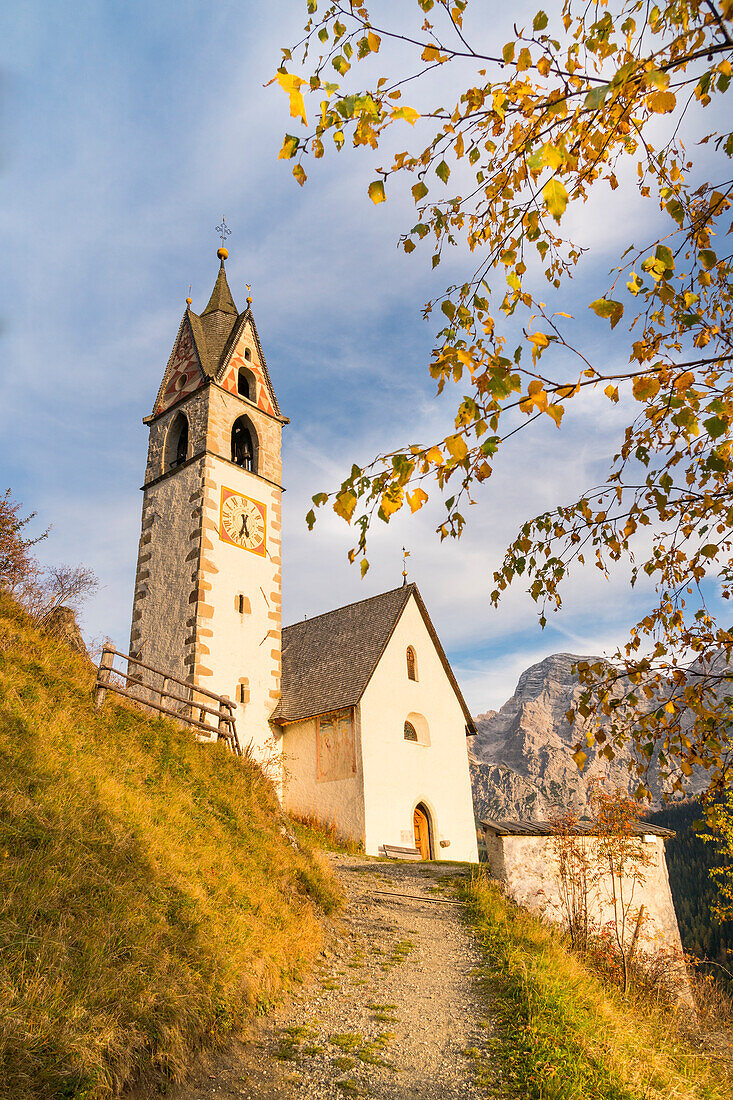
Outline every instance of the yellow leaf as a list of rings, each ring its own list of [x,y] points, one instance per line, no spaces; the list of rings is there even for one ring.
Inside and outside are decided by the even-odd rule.
[[[475,471],[476,479],[481,482],[487,479],[491,476],[492,468],[485,460]]]
[[[457,462],[461,461],[466,457],[468,450],[465,440],[461,435],[455,435],[446,438],[445,445],[450,454]]]
[[[632,390],[634,397],[639,401],[643,401],[654,397],[659,392],[660,384],[657,378],[646,376],[641,376],[634,379]]]
[[[391,113],[391,118],[394,120],[403,120],[407,121],[414,126],[415,122],[420,116],[419,112],[413,108],[408,106],[402,106]]]
[[[402,490],[398,487],[394,487],[384,493],[381,499],[379,511],[380,517],[388,522],[390,516],[402,507],[403,499],[403,495]]]
[[[367,39],[371,52],[378,52],[381,44],[381,37],[372,31],[369,31],[367,35]]]
[[[522,48],[517,61],[517,71],[520,72],[525,70],[531,67],[532,61],[530,51],[526,48]]]
[[[290,113],[292,117],[301,117],[303,121],[307,126],[303,95],[300,89],[306,81],[296,75],[288,73],[278,73],[276,79],[278,83],[289,96],[290,108]]]
[[[571,755],[576,765],[581,772],[587,759],[587,753],[579,749]]]
[[[528,395],[520,401],[520,407],[525,413],[530,414],[536,406],[538,411],[546,411],[548,407],[548,399],[543,384],[540,380],[533,380],[528,387]]]
[[[298,138],[291,135],[286,134],[282,149],[278,155],[278,159],[290,159],[294,156],[298,146]]]
[[[427,62],[442,62],[447,59],[447,55],[441,55],[439,50],[435,47],[431,46],[426,46],[421,55],[421,59]]]
[[[656,91],[648,97],[647,103],[651,111],[655,113],[668,113],[674,110],[676,103],[676,97],[672,92],[666,91]]]
[[[609,397],[612,402],[617,403],[619,400],[619,396],[618,387],[609,384],[604,391],[605,395]]]
[[[564,410],[563,406],[556,404],[549,404],[546,410],[547,414],[553,419],[560,429],[561,420],[564,414]]]
[[[355,494],[349,490],[345,490],[336,495],[333,507],[336,514],[350,522],[356,506],[357,498]]]
[[[674,384],[675,389],[680,390],[684,390],[693,385],[695,379],[692,371],[686,371],[675,379]]]
[[[537,332],[527,337],[532,344],[532,354],[533,362],[536,362],[546,347],[548,347],[551,339],[545,334],[541,332]]]
[[[372,201],[376,204],[383,202],[386,200],[384,185],[383,181],[379,180],[373,182],[369,185],[368,194]]]
[[[664,71],[656,70],[652,68],[644,74],[644,81],[648,87],[652,87],[658,90],[663,90],[667,88],[670,82],[670,76],[668,72]]]
[[[559,221],[568,203],[568,194],[562,182],[553,178],[546,183],[543,189],[543,199],[550,214],[558,221]]]
[[[413,494],[407,494],[407,498],[412,514],[422,507],[428,499],[428,494],[423,489],[418,487]]]
[[[442,466],[444,463],[444,458],[440,449],[436,445],[427,451],[425,455],[426,460],[436,466]]]

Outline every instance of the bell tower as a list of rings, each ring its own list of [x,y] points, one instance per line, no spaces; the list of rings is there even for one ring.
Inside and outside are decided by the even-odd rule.
[[[288,420],[281,415],[252,314],[250,296],[241,314],[234,304],[224,265],[229,253],[223,247],[218,252],[220,267],[210,301],[199,316],[187,305],[151,414],[143,419],[150,433],[129,652],[189,682],[235,699],[239,740],[263,750],[270,736],[268,720],[281,692],[281,431]]]

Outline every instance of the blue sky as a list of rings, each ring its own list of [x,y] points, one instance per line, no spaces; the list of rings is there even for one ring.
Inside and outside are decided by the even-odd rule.
[[[303,519],[313,492],[337,485],[344,471],[382,448],[449,430],[452,394],[437,400],[425,367],[436,327],[421,320],[422,303],[462,270],[459,253],[433,274],[420,248],[408,258],[395,247],[399,231],[413,221],[411,201],[396,195],[377,208],[366,197],[366,187],[383,154],[347,152],[321,161],[301,190],[277,156],[285,129],[293,129],[281,91],[265,85],[279,62],[279,47],[298,38],[305,5],[299,2],[77,2],[73,5],[11,0],[0,17],[5,90],[2,222],[5,261],[0,306],[3,381],[0,411],[0,480],[53,531],[39,554],[45,561],[89,564],[100,578],[100,592],[83,614],[88,636],[107,636],[126,649],[147,439],[141,418],[149,413],[191,285],[194,310],[204,308],[217,271],[215,227],[224,212],[230,227],[228,277],[239,308],[252,284],[255,316],[281,407],[292,420],[285,434],[284,614],[286,623],[400,584],[402,543],[410,548],[410,578],[418,582],[474,712],[499,706],[512,694],[520,670],[551,651],[599,652],[616,643],[643,606],[643,593],[631,594],[623,569],[608,583],[591,569],[577,573],[568,589],[566,607],[542,633],[530,598],[518,587],[495,612],[488,603],[492,572],[522,519],[596,482],[625,422],[624,411],[592,395],[559,434],[551,423],[516,437],[493,477],[479,492],[464,539],[441,544],[433,532],[439,508],[375,529],[366,581],[345,560],[353,536],[340,520],[326,514],[309,535]],[[619,190],[577,217],[576,231],[597,250],[582,287],[584,304],[594,279],[601,294],[616,245],[642,229],[644,216]],[[502,45],[494,13],[479,15],[477,31]],[[606,331],[597,330],[596,350],[606,358],[616,354]]]

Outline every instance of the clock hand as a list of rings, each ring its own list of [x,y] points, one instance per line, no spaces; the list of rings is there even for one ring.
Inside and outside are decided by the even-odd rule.
[[[240,538],[247,535],[247,520],[246,515],[243,514],[241,517],[242,522],[238,533],[238,537]]]

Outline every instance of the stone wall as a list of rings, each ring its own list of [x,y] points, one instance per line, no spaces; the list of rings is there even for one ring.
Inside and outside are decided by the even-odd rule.
[[[566,921],[561,900],[558,853],[558,838],[551,836],[497,836],[491,829],[485,829],[488,862],[492,876],[504,885],[508,895],[520,905],[557,924],[564,925]],[[682,946],[668,878],[663,837],[649,835],[638,839],[638,847],[649,859],[648,865],[639,867],[644,882],[635,884],[627,877],[623,884],[625,897],[631,898],[632,917],[627,942],[633,933],[639,908],[643,905],[645,915],[640,928],[638,944],[642,950],[652,954],[664,949],[682,958]],[[601,927],[614,919],[611,876],[606,873],[597,888],[589,891],[588,904],[590,918],[594,924]],[[600,856],[598,837],[578,837],[577,842],[589,851],[591,862]]]
[[[192,679],[195,660],[196,593],[198,589],[201,530],[203,457],[147,487],[143,499],[141,529],[135,586],[130,644],[130,653],[184,680]]]

